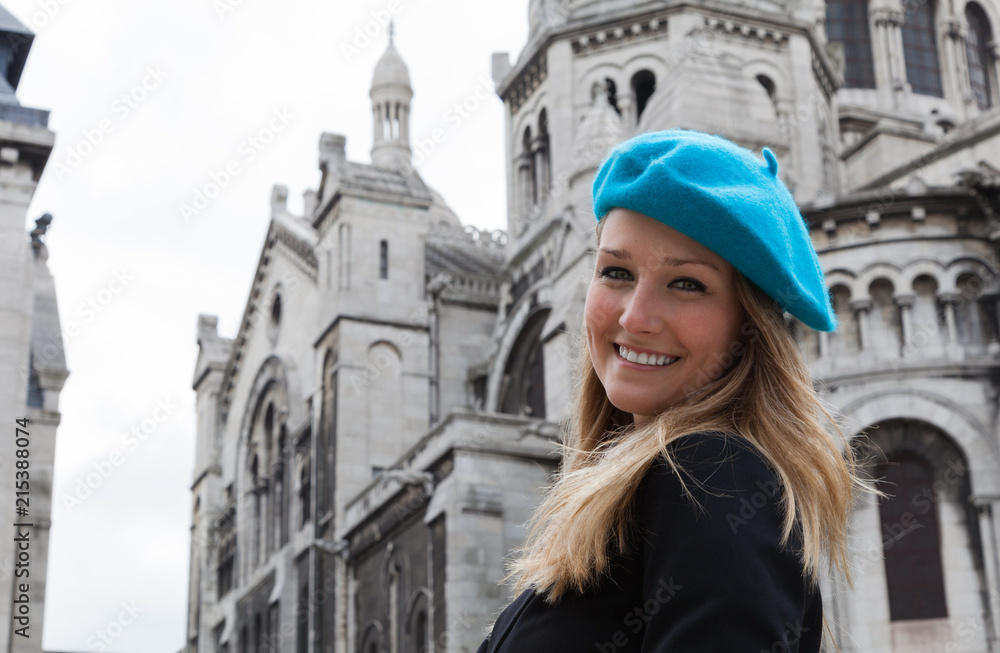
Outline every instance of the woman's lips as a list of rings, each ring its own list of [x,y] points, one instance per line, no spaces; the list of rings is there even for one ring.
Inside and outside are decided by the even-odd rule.
[[[641,352],[616,343],[615,346],[620,357],[630,362],[653,367],[659,367],[666,366],[678,360],[678,357],[673,357],[666,354],[659,354],[655,352]]]

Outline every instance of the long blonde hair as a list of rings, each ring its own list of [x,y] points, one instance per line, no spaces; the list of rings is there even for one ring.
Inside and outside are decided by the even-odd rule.
[[[844,443],[839,427],[815,392],[808,369],[775,301],[737,272],[737,295],[748,316],[742,331],[744,341],[730,350],[736,353],[717,363],[727,371],[701,388],[691,388],[684,400],[641,427],[634,427],[632,417],[612,406],[591,361],[585,338],[581,338],[580,378],[575,401],[576,426],[565,445],[562,469],[531,521],[528,538],[511,565],[511,576],[517,580],[517,593],[529,585],[554,604],[570,589],[581,592],[608,570],[611,551],[626,552],[631,503],[643,476],[657,457],[663,457],[679,473],[667,445],[686,434],[707,431],[726,431],[746,439],[769,461],[783,488],[782,506],[784,511],[782,544],[787,544],[796,528],[801,535],[803,573],[815,584],[824,558],[849,577],[845,541],[855,486],[861,486],[852,449]]]

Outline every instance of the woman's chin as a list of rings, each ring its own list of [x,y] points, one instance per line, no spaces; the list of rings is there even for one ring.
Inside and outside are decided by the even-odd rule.
[[[621,411],[632,415],[635,421],[636,426],[649,422],[669,407],[653,401],[642,401],[633,396],[628,396],[616,401],[614,397],[610,397],[611,403]]]

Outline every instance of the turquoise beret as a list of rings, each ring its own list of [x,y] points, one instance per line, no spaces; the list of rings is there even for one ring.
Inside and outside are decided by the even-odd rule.
[[[820,265],[806,226],[791,195],[777,175],[778,165],[773,153],[764,147],[762,160],[750,151],[725,139],[697,131],[671,130],[641,134],[614,148],[598,170],[593,187],[594,212],[599,220],[615,207],[625,208],[661,221],[714,251],[779,303],[782,308],[812,328],[823,331],[834,331],[836,323]]]

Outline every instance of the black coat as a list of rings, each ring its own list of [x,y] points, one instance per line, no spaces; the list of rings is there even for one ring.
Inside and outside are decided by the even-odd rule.
[[[696,508],[682,490],[680,480],[663,459],[654,463],[637,492],[629,554],[615,556],[608,576],[583,594],[569,592],[553,607],[532,590],[525,591],[504,610],[478,653],[737,653],[780,652],[816,653],[820,650],[822,611],[820,592],[805,580],[796,547],[784,548],[779,544],[782,526],[781,495],[775,475],[753,448],[739,438],[716,433],[687,435],[672,445],[675,458],[686,473],[685,482],[702,508]]]

